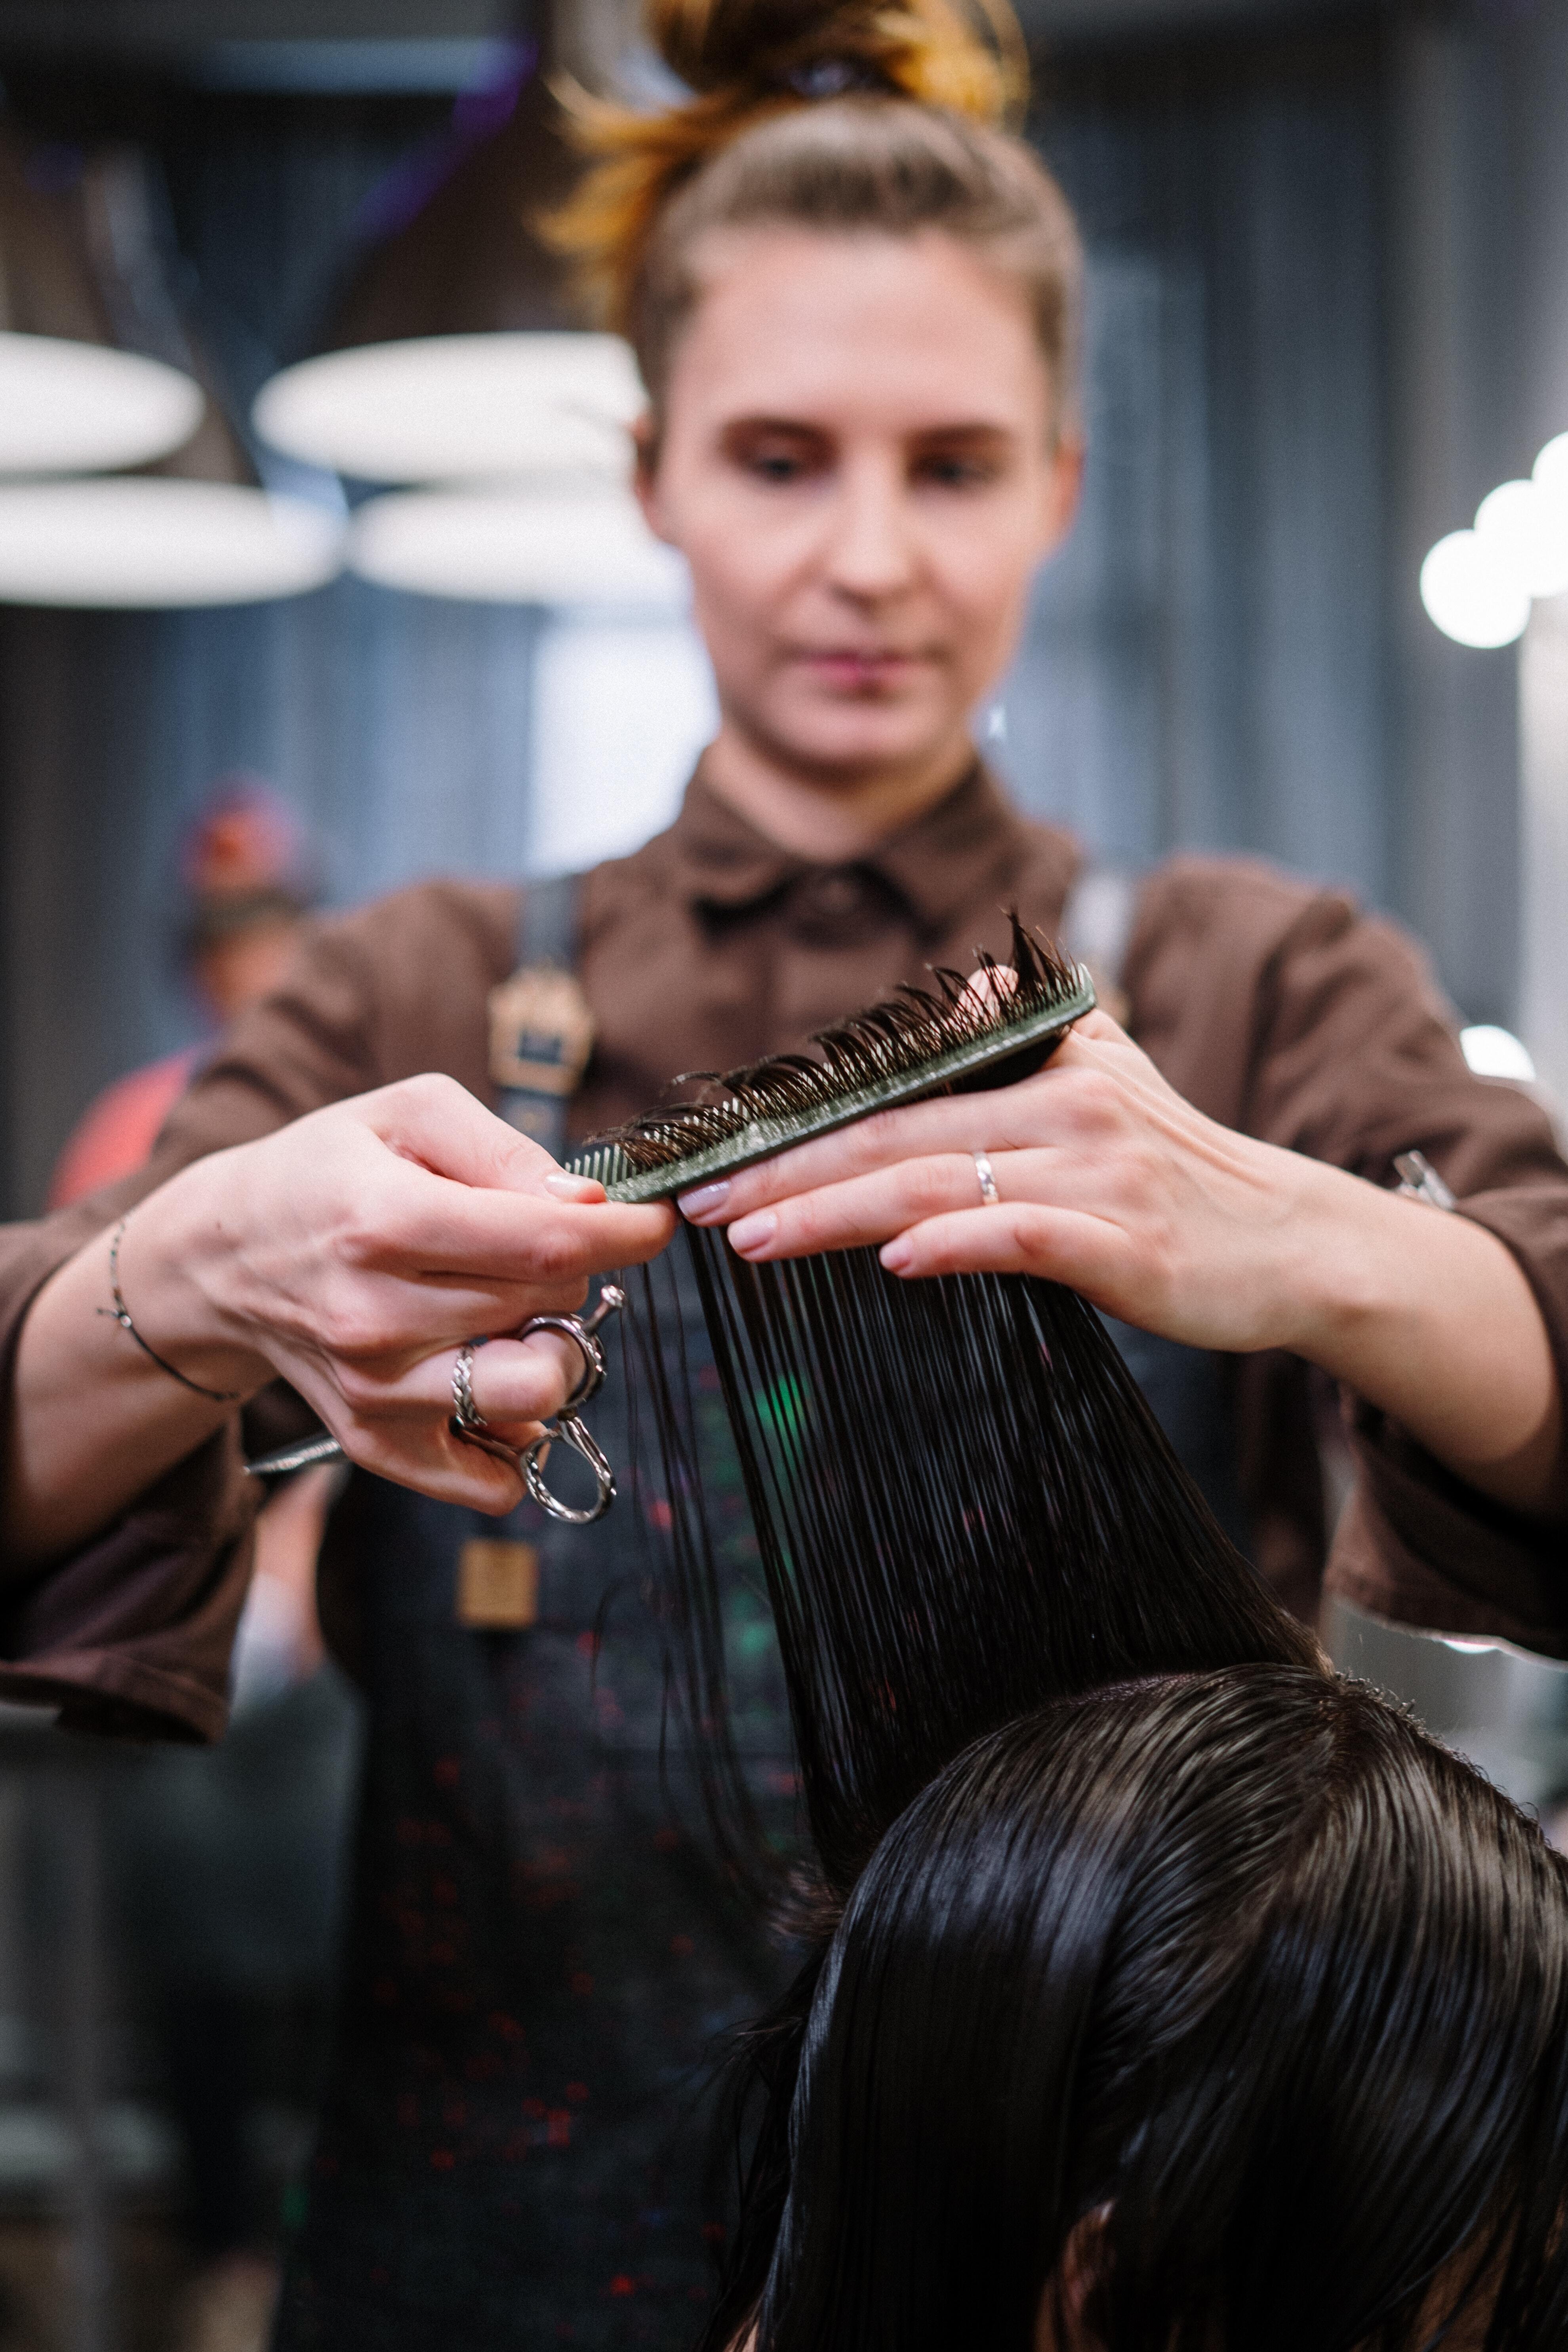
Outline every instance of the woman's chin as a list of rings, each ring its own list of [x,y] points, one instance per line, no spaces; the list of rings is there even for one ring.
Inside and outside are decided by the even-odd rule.
[[[824,780],[839,779],[847,786],[905,773],[924,777],[951,756],[955,762],[968,739],[962,721],[935,721],[930,713],[916,714],[894,705],[862,703],[788,714],[772,732],[774,743],[799,770]]]

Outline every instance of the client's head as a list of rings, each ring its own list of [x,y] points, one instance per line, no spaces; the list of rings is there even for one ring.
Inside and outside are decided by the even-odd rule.
[[[791,2124],[791,2184],[760,2314],[757,2352],[1058,2352],[1104,2347],[1114,2352],[1408,2352],[1436,2344],[1523,2351],[1568,2342],[1568,2235],[1562,2227],[1568,2143],[1568,1867],[1506,1799],[1368,1689],[1294,1666],[1261,1664],[1119,1685],[1058,1701],[984,1738],[946,1768],[889,1828],[851,1895],[812,2005]]]

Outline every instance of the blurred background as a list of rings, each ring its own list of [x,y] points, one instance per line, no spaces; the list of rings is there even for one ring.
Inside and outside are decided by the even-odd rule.
[[[267,978],[300,915],[447,868],[501,877],[561,871],[636,845],[667,820],[711,719],[711,690],[679,572],[627,516],[618,429],[637,402],[622,353],[584,338],[554,353],[505,340],[564,325],[560,286],[520,221],[561,179],[538,95],[543,68],[652,90],[628,0],[0,0],[0,1213],[31,1215],[143,1149],[205,1034]],[[1551,0],[1020,0],[1036,61],[1032,131],[1079,210],[1089,248],[1087,494],[1072,541],[1040,579],[1026,644],[980,732],[1019,799],[1127,865],[1183,846],[1255,851],[1352,887],[1422,936],[1489,1073],[1568,1091],[1568,7]],[[353,1702],[320,1659],[310,1592],[320,1489],[274,1521],[240,1659],[239,1717],[223,1760],[89,1757],[20,1721],[0,1721],[0,2347],[257,2347],[304,2150],[326,2018]],[[1528,1800],[1551,1807],[1568,1784],[1560,1670],[1452,1643],[1394,1655],[1373,1627],[1338,1631],[1346,1660],[1404,1688]]]

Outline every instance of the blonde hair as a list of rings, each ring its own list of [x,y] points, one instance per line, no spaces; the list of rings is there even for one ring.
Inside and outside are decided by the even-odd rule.
[[[1082,252],[1070,209],[1052,176],[1007,126],[1020,119],[1026,92],[1026,56],[1006,0],[646,0],[645,23],[659,55],[693,94],[685,102],[645,113],[563,89],[575,142],[592,161],[574,195],[544,226],[552,242],[574,259],[598,316],[633,341],[657,415],[663,399],[672,351],[700,295],[694,249],[710,230],[788,223],[824,232],[909,235],[937,228],[979,249],[1023,291],[1053,381],[1058,427],[1075,421]]]

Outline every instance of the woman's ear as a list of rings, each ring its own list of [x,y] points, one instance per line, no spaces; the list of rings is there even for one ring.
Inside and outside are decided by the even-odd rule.
[[[1069,2232],[1059,2260],[1047,2282],[1037,2319],[1034,2352],[1103,2352],[1103,2340],[1089,2315],[1091,2301],[1109,2264],[1108,2227],[1112,2209],[1108,2201],[1082,2215]]]
[[[1081,437],[1065,435],[1058,440],[1051,457],[1045,496],[1045,513],[1043,517],[1043,555],[1053,551],[1067,536],[1076,520],[1081,498],[1085,460],[1085,446]]]
[[[665,520],[658,485],[660,437],[658,421],[651,410],[645,410],[630,428],[634,457],[632,487],[646,521],[655,536],[668,544],[675,544]]]

